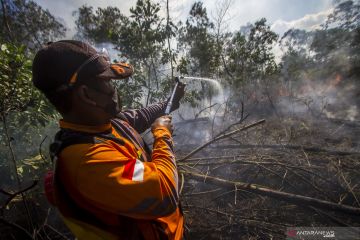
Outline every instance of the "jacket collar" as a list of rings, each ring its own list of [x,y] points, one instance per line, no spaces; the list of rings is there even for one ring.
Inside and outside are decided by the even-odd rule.
[[[96,133],[108,131],[112,128],[112,126],[110,122],[106,124],[91,126],[93,125],[84,125],[67,122],[62,119],[59,122],[59,124],[60,128],[73,130],[76,131],[91,133]]]

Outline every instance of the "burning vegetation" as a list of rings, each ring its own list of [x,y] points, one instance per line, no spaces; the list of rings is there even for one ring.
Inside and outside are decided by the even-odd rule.
[[[183,75],[187,84],[187,93],[179,110],[173,114],[175,147],[179,174],[180,198],[186,221],[186,239],[285,239],[287,228],[298,226],[360,227],[360,110],[360,5],[359,1],[337,1],[331,14],[319,29],[311,31],[292,29],[279,38],[263,18],[234,32],[227,32],[225,27],[229,20],[226,14],[232,3],[226,0],[217,10],[215,19],[210,19],[201,2],[194,2],[186,22],[175,24],[170,15],[169,0],[165,6],[148,0],[138,0],[129,17],[124,16],[117,7],[97,8],[84,5],[75,12],[77,31],[75,38],[91,42],[101,47],[109,47],[118,60],[127,60],[136,67],[134,77],[117,85],[125,108],[138,108],[168,98],[172,87],[174,76]],[[45,42],[59,39],[65,36],[66,26],[34,2],[26,0],[2,0],[0,23],[1,56],[0,77],[0,140],[0,239],[73,239],[71,233],[65,228],[56,212],[45,201],[41,180],[43,174],[52,167],[46,150],[55,132],[58,116],[53,108],[31,85],[31,61],[33,53]],[[281,60],[275,60],[274,45],[282,49]],[[146,132],[143,137],[150,146],[153,140]]]

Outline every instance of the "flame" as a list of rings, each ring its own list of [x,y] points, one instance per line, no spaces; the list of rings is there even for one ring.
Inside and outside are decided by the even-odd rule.
[[[253,92],[252,93],[249,98],[249,99],[253,101],[256,100],[257,96],[255,91]]]
[[[301,87],[298,91],[298,94],[301,95],[305,95],[313,89],[314,89],[308,81],[306,84]]]
[[[340,75],[342,74],[337,73],[333,79],[329,79],[325,82],[316,81],[316,80],[307,77],[298,85],[297,89],[294,89],[294,94],[298,97],[320,96],[326,95],[328,93],[335,91],[343,79],[344,78]],[[277,95],[280,97],[287,97],[291,95],[290,91],[289,90],[285,85],[280,86],[277,91]],[[250,97],[251,99],[255,99],[254,92]]]
[[[290,96],[290,92],[287,90],[285,86],[281,86],[278,91],[278,96],[282,96],[287,97],[285,96]]]
[[[342,80],[342,76],[340,74],[336,74],[336,78],[330,83],[334,86],[337,86]]]
[[[336,75],[335,79],[330,80],[329,83],[328,87],[326,88],[325,92],[329,92],[329,91],[333,90],[339,85],[343,78],[342,77],[340,74],[336,74]]]

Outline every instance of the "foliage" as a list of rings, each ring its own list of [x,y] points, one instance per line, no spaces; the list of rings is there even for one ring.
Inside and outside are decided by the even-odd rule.
[[[180,46],[184,47],[187,53],[184,58],[187,58],[189,63],[187,73],[192,74],[192,75],[197,74],[204,77],[211,77],[214,70],[219,62],[215,54],[215,39],[210,32],[214,27],[213,23],[208,19],[206,8],[203,7],[202,2],[195,2],[192,7],[189,13],[189,16],[186,22],[185,26],[182,27],[180,31],[179,42]]]
[[[0,13],[0,26],[7,26],[0,29],[0,34],[3,41],[10,42],[15,42],[18,44],[22,44],[31,49],[39,49],[45,42],[53,41],[61,37],[64,37],[66,29],[62,23],[58,20],[47,10],[45,10],[36,3],[30,0],[1,0],[4,4]]]
[[[308,32],[303,30],[293,29],[287,32],[282,39],[283,46],[287,47],[288,51],[283,57],[283,66],[289,66],[289,58],[300,63],[294,70],[296,71],[307,68],[318,73],[317,78],[324,79],[334,76],[337,73],[350,77],[357,78],[360,76],[359,67],[360,37],[359,39],[360,25],[360,14],[359,16],[360,3],[353,1],[345,1],[336,6],[334,11],[329,15],[327,20],[322,29]],[[290,78],[297,79],[295,76]]]
[[[149,0],[138,0],[135,7],[130,8],[131,16],[128,18],[123,16],[118,8],[108,8],[104,9],[98,8],[95,13],[91,7],[83,6],[74,14],[77,16],[76,24],[80,35],[96,43],[110,42],[119,53],[119,57],[123,60],[127,60],[135,66],[136,74],[125,85],[121,83],[119,88],[124,98],[125,106],[130,107],[137,107],[143,98],[146,105],[165,98],[170,81],[168,76],[162,77],[160,75],[159,69],[171,61],[172,55],[165,46],[166,40],[174,35],[176,28],[174,24],[170,21],[166,24],[159,14],[160,9],[160,5]]]
[[[228,67],[234,76],[236,76],[232,83],[237,86],[242,83],[246,83],[252,80],[263,79],[276,73],[278,67],[275,61],[274,55],[272,52],[272,46],[276,43],[278,36],[270,30],[270,27],[266,23],[266,19],[262,19],[249,26],[250,30],[249,34],[244,34],[240,31],[233,36],[231,43],[228,47],[227,51],[229,60]]]
[[[77,18],[75,22],[77,29],[77,38],[81,38],[90,39],[97,43],[116,42],[121,36],[121,29],[126,18],[121,14],[119,9],[115,7],[98,8],[94,14],[93,7],[88,6],[84,5],[72,14]]]
[[[14,174],[20,173],[20,177],[24,177],[29,178],[33,178],[40,175],[44,166],[43,161],[34,161],[30,164],[19,160],[37,153],[39,144],[44,135],[43,134],[44,126],[46,125],[57,116],[54,110],[43,96],[33,85],[31,79],[31,66],[32,62],[27,54],[26,47],[9,43],[5,43],[0,46],[0,82],[1,93],[0,91],[0,138],[1,142],[0,147],[1,165],[3,169],[8,168],[11,162],[16,164],[17,172],[7,170],[7,174],[2,175],[3,184],[8,184],[15,179]],[[11,176],[11,180],[7,178]]]
[[[350,1],[345,1],[340,3],[336,6],[334,11],[329,15],[324,27],[326,29],[334,27],[351,30],[353,30],[360,27],[360,1],[356,0],[348,0]]]
[[[177,70],[182,74],[186,74],[191,76],[214,77],[219,66],[220,54],[219,56],[218,46],[214,32],[214,25],[209,19],[206,8],[203,6],[202,2],[195,2],[192,6],[185,24],[180,27],[178,41],[179,51],[183,53],[178,65]],[[187,94],[186,99],[190,102],[191,106],[198,106],[201,99],[207,99],[210,101],[216,90],[211,85],[200,82],[200,91],[196,88]]]
[[[20,126],[31,125],[39,125],[37,124],[45,125],[49,118],[54,113],[49,106],[44,98],[40,93],[33,85],[31,79],[31,68],[32,62],[26,53],[26,46],[20,46],[20,47],[10,43],[5,43],[1,45],[0,54],[0,72],[2,73],[0,76],[0,86],[2,90],[0,93],[0,114],[2,118],[6,117],[12,112],[17,113],[12,116],[16,124]]]
[[[272,31],[268,23],[264,18],[239,28],[236,32],[221,31],[219,21],[214,24],[202,2],[195,2],[190,9],[186,22],[175,25],[170,18],[167,22],[163,17],[161,2],[156,2],[149,0],[138,0],[130,10],[130,16],[126,16],[116,7],[99,8],[95,9],[91,6],[82,6],[75,12],[77,32],[75,38],[113,47],[118,54],[118,60],[127,61],[135,66],[135,75],[125,81],[117,81],[124,108],[137,108],[167,98],[173,83],[171,77],[173,68],[180,74],[221,79],[221,84],[230,89],[225,106],[224,114],[229,113],[235,118],[241,115],[241,106],[245,100],[259,105],[274,104],[271,93],[279,97],[284,89],[277,87],[290,86],[295,88],[303,84],[304,78],[308,83],[326,81],[340,75],[350,83],[344,92],[354,97],[354,101],[359,103],[360,53],[360,1],[339,1],[321,29],[310,31],[290,28],[279,40],[277,34]],[[16,154],[17,163],[17,171],[23,179],[38,177],[47,165],[39,154],[39,144],[45,134],[52,135],[56,127],[53,120],[58,115],[46,100],[31,84],[31,60],[36,49],[46,42],[55,40],[64,36],[66,29],[63,23],[31,0],[2,0],[0,15],[0,90],[1,141],[0,145],[1,171],[8,173],[8,160],[12,158],[9,145]],[[208,83],[200,83],[188,92],[184,100],[192,107],[199,108],[208,106],[216,92]],[[279,63],[275,60],[274,46],[279,42],[284,52]],[[4,127],[5,121],[9,125],[6,133]],[[177,49],[173,48],[170,43],[177,43]],[[349,94],[354,88],[358,95]],[[313,99],[306,99],[308,104]]]

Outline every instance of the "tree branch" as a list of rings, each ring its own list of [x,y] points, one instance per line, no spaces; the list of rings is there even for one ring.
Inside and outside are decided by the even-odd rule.
[[[332,210],[355,215],[360,215],[360,208],[356,208],[348,205],[340,204],[335,203],[310,197],[288,193],[272,189],[258,185],[249,183],[231,181],[219,178],[187,171],[179,171],[182,173],[190,177],[198,180],[202,182],[208,182],[217,185],[228,187],[232,187],[236,186],[236,188],[260,195],[266,196],[280,200],[288,202],[301,206],[311,206],[327,210]]]
[[[4,24],[7,30],[11,41],[15,40],[14,39],[12,35],[12,32],[9,25],[7,18],[6,8],[5,4],[3,0],[1,0],[1,2],[3,13],[3,18]]]
[[[195,149],[187,155],[178,161],[179,162],[183,161],[189,158],[204,148],[213,143],[217,141],[231,136],[235,134],[248,129],[264,123],[266,121],[263,119],[261,120],[256,122],[249,125],[243,127],[243,128],[235,130],[229,133],[216,137],[202,145]]]

